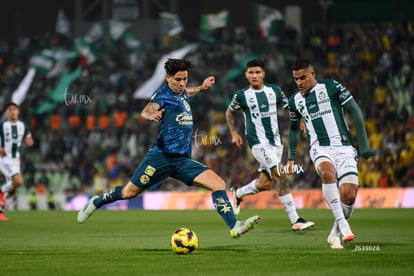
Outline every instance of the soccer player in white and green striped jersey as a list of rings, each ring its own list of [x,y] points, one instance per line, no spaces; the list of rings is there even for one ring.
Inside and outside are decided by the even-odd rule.
[[[0,220],[7,220],[7,217],[3,213],[5,197],[10,197],[15,193],[17,188],[23,184],[23,178],[21,174],[20,163],[20,157],[19,148],[24,140],[27,146],[33,146],[34,142],[28,127],[25,123],[19,120],[19,106],[11,101],[6,107],[7,120],[0,123],[0,169],[6,178],[6,183],[1,186],[0,195]]]
[[[288,167],[293,168],[297,145],[299,141],[299,131],[300,121],[303,117],[310,145],[310,157],[322,181],[322,191],[326,201],[333,214],[335,221],[327,240],[332,249],[343,249],[340,238],[342,234],[342,242],[348,242],[354,240],[355,236],[351,230],[348,220],[354,209],[354,204],[358,189],[357,151],[352,144],[352,139],[344,116],[343,109],[347,110],[350,114],[356,129],[359,153],[363,157],[367,159],[372,158],[374,153],[369,145],[363,117],[361,110],[349,91],[341,84],[334,79],[317,80],[313,66],[309,60],[303,58],[295,61],[292,67],[293,77],[299,91],[293,94],[289,99],[290,121],[288,151]]]
[[[278,182],[279,197],[290,220],[292,229],[296,231],[302,231],[311,228],[315,223],[302,218],[298,215],[292,195],[290,192],[290,184],[292,177],[286,174],[282,174],[280,169],[283,150],[283,146],[278,124],[277,106],[287,109],[288,104],[287,99],[284,93],[278,85],[264,84],[265,72],[264,61],[257,59],[253,59],[248,62],[246,67],[245,76],[249,83],[249,86],[237,92],[234,96],[226,112],[226,120],[232,136],[232,143],[241,148],[243,140],[236,127],[233,113],[239,111],[243,112],[245,120],[245,130],[248,144],[251,148],[252,154],[260,165],[259,170],[260,174],[259,178],[253,180],[239,188],[232,187],[234,202],[234,213],[238,214],[240,210],[240,204],[244,196],[250,194],[255,194],[261,191],[269,190],[273,187],[274,181]]]

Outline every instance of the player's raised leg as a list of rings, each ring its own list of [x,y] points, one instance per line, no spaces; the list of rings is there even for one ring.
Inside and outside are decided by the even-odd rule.
[[[194,178],[194,184],[198,186],[204,187],[212,191],[212,200],[215,208],[218,213],[222,218],[230,230],[230,235],[234,238],[238,238],[256,227],[261,217],[257,216],[253,216],[245,220],[238,221],[235,216],[232,205],[229,200],[227,193],[224,188],[225,188],[225,184],[223,179],[210,169],[209,169],[202,172]]]
[[[106,192],[98,196],[93,196],[84,207],[78,213],[77,219],[79,223],[83,223],[98,209],[104,205],[123,199],[130,199],[136,196],[143,191],[129,180],[127,186],[117,186],[112,189],[108,192]]]

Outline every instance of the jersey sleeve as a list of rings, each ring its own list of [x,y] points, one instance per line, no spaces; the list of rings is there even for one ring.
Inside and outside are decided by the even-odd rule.
[[[4,147],[4,137],[3,126],[3,122],[1,122],[0,125],[0,147]]]
[[[24,132],[23,136],[24,138],[32,136],[32,135],[29,128],[27,123],[24,123]]]
[[[278,86],[273,87],[273,88],[276,94],[277,100],[277,104],[283,108],[286,109],[288,109],[288,99],[283,91],[279,86]]]
[[[353,98],[352,95],[348,89],[340,83],[335,80],[332,80],[333,83],[331,84],[334,86],[335,96],[342,107],[344,105],[348,102]]]
[[[160,108],[164,107],[165,99],[164,93],[161,93],[159,89],[158,90],[154,92],[154,93],[150,99],[150,103],[151,102],[157,103],[160,107]]]
[[[296,105],[294,99],[294,95],[290,97],[288,101],[289,117],[290,120],[293,121],[298,121],[301,117],[301,116],[296,107]]]
[[[241,94],[242,93],[238,92],[236,93],[235,93],[228,107],[229,108],[234,111],[240,111],[241,109]]]
[[[289,120],[288,142],[288,160],[294,160],[296,156],[296,152],[297,146],[299,142],[300,136],[299,138],[300,120],[301,116],[296,107],[294,99],[295,95],[294,93],[294,95],[290,97],[288,102],[289,110],[289,116],[290,122]]]

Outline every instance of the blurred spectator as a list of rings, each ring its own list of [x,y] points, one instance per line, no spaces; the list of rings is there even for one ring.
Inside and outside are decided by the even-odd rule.
[[[28,200],[30,210],[37,210],[37,204],[38,200],[36,192],[32,192],[29,197]]]
[[[48,194],[47,198],[48,210],[54,210],[56,208],[55,201],[54,193],[51,191],[49,191]]]

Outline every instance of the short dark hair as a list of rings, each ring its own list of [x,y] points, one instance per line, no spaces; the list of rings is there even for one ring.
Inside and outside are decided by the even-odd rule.
[[[295,71],[307,68],[312,65],[309,59],[307,58],[300,58],[295,61],[294,62],[292,66],[292,70]]]
[[[20,108],[19,107],[16,103],[12,102],[10,102],[5,106],[5,110],[6,110],[11,106],[15,106],[16,108]]]
[[[192,66],[191,62],[189,60],[185,59],[171,59],[171,58],[166,61],[164,67],[167,75],[172,76],[176,74],[177,72],[182,71],[188,71]]]
[[[265,66],[263,61],[260,59],[251,59],[253,60],[249,60],[246,66],[246,70],[247,69],[251,67],[260,67],[264,70],[265,70]]]

